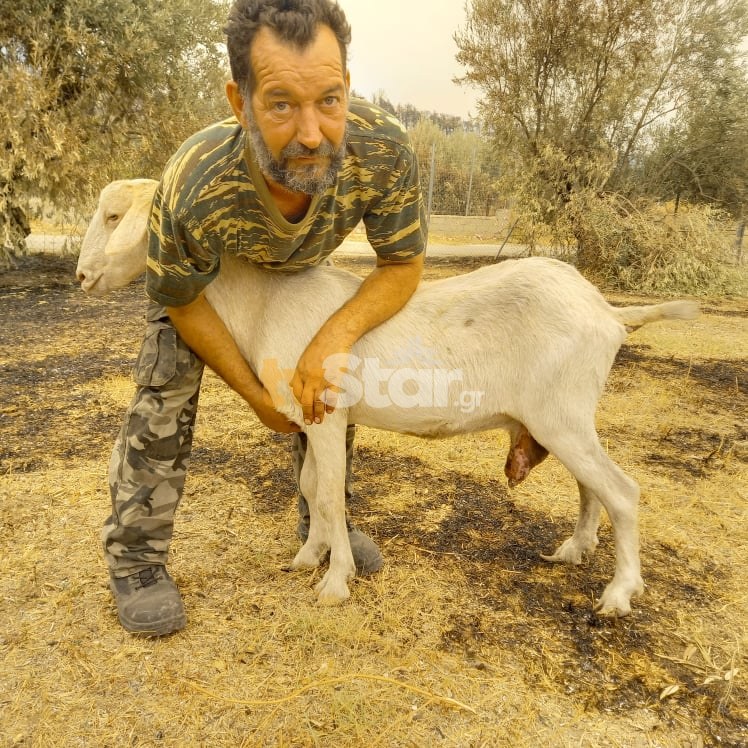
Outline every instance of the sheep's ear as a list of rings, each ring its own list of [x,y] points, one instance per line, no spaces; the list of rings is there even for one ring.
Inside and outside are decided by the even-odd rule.
[[[105,248],[105,255],[125,254],[132,251],[145,251],[145,246],[147,239],[147,232],[150,216],[155,184],[132,183],[131,187],[132,195],[132,203],[113,232]]]

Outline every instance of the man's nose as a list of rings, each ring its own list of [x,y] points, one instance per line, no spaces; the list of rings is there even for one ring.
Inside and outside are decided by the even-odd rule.
[[[321,131],[318,114],[314,106],[306,106],[300,108],[298,113],[297,132],[297,140],[306,147],[311,149],[315,149],[320,146],[323,141],[324,137]]]

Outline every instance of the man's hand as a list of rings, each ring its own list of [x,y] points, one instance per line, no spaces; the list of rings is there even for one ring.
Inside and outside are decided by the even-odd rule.
[[[345,371],[345,367],[337,365],[344,362],[349,351],[349,346],[340,344],[334,337],[325,333],[323,329],[311,342],[298,361],[291,384],[294,395],[301,404],[304,420],[307,425],[322,422],[325,415],[334,411],[341,378]]]
[[[398,312],[407,302],[415,291],[422,274],[424,258],[422,254],[409,260],[397,263],[377,259],[377,266],[364,280],[357,293],[327,320],[299,359],[291,384],[294,395],[301,404],[305,424],[321,423],[325,415],[334,411],[340,384],[346,371],[345,362],[355,343],[365,334]]]
[[[265,390],[262,396],[262,401],[253,408],[258,418],[265,426],[278,433],[293,433],[302,431],[300,426],[292,421],[288,420],[284,415],[276,410],[271,397],[269,393]]]

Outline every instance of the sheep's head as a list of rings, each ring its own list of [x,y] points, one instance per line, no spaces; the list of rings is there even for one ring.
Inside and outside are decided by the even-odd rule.
[[[147,249],[147,231],[151,205],[157,182],[149,179],[117,180],[104,187],[101,192],[98,207],[91,220],[84,238],[76,271],[76,275],[85,293],[100,296],[127,285],[145,272]]]

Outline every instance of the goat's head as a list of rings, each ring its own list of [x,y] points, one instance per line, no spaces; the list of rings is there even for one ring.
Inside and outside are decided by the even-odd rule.
[[[147,249],[147,232],[152,200],[158,182],[148,179],[118,180],[102,188],[97,209],[90,222],[84,238],[76,271],[76,275],[84,292],[100,296],[127,285],[145,272]]]

